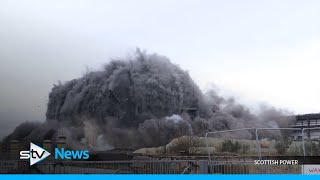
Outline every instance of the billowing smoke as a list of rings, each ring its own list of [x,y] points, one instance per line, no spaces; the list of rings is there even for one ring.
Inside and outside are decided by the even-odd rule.
[[[107,64],[101,71],[89,72],[79,79],[75,79],[62,84],[54,85],[50,94],[46,115],[47,119],[44,123],[27,122],[20,125],[4,140],[7,142],[14,139],[24,142],[40,142],[46,139],[55,140],[61,134],[67,136],[69,146],[73,148],[88,148],[100,150],[111,149],[115,147],[126,148],[134,148],[164,145],[174,138],[186,135],[194,135],[203,136],[206,132],[211,131],[250,127],[287,127],[289,122],[285,117],[287,113],[271,107],[263,107],[259,114],[254,114],[246,107],[237,103],[232,99],[226,99],[219,96],[213,91],[203,94],[190,77],[188,73],[170,62],[168,58],[154,54],[147,54],[138,50],[132,58],[114,60]],[[253,134],[249,130],[232,134],[240,138],[252,138]],[[280,132],[272,132],[265,135],[281,136]]]

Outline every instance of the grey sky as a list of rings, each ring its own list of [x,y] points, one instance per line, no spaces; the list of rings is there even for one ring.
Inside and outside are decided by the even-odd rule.
[[[162,0],[156,1],[140,0],[130,1],[99,1],[95,0],[79,1],[56,0],[52,1],[34,0],[28,1],[0,0],[0,125],[1,129],[0,137],[8,133],[19,123],[26,120],[34,120],[43,121],[46,108],[47,96],[54,83],[80,77],[86,68],[97,69],[113,57],[123,57],[138,47],[167,56],[175,63],[188,70],[195,81],[204,90],[211,88],[213,84],[219,88],[219,92],[226,96],[234,95],[251,107],[263,102],[298,113],[307,113],[320,112],[320,71],[320,1],[296,1],[292,0],[260,1],[194,1],[182,1]]]

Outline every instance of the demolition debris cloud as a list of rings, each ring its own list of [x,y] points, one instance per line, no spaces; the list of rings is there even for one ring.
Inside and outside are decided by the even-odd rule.
[[[246,107],[238,103],[232,98],[227,99],[220,96],[213,90],[203,94],[187,72],[182,70],[178,65],[172,64],[168,58],[155,54],[148,54],[138,49],[133,56],[123,59],[113,60],[104,66],[103,71],[87,72],[83,77],[55,85],[49,95],[49,100],[46,115],[46,121],[42,123],[26,122],[19,125],[4,141],[18,140],[26,144],[32,142],[39,143],[47,139],[56,140],[59,134],[67,136],[68,146],[75,148],[90,148],[96,150],[105,150],[115,148],[134,148],[164,145],[174,138],[186,135],[202,136],[209,131],[250,127],[287,127],[291,121],[286,116],[288,112],[270,107],[264,107],[259,114],[254,114]],[[224,134],[224,137],[252,138],[253,134],[248,131],[229,134]],[[280,137],[282,132],[265,133],[265,137]]]

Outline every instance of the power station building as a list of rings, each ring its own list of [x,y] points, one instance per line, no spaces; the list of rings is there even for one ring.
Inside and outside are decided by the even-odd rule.
[[[307,139],[320,139],[320,113],[315,113],[317,114],[310,114],[298,115],[295,117],[296,119],[295,123],[290,126],[293,128],[301,128],[299,129],[305,128],[304,133],[304,138]],[[294,130],[292,134],[292,137],[295,139],[302,139],[302,134],[301,130]]]

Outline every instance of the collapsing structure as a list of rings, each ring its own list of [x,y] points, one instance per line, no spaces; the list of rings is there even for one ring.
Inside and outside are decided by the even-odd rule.
[[[115,148],[130,148],[135,149],[143,147],[152,147],[164,145],[174,139],[185,135],[196,136],[203,136],[205,132],[252,127],[267,127],[271,128],[288,127],[290,123],[285,117],[291,113],[271,107],[261,107],[259,112],[254,114],[245,106],[237,103],[234,98],[225,98],[220,96],[213,90],[203,93],[190,76],[188,72],[182,69],[177,65],[171,63],[168,58],[155,54],[147,54],[138,50],[134,56],[123,59],[112,60],[99,71],[90,72],[76,79],[54,85],[49,95],[46,117],[46,121],[42,123],[36,122],[26,122],[21,124],[9,135],[2,142],[8,144],[13,140],[17,140],[26,146],[31,142],[40,143],[46,140],[57,141],[59,134],[64,134],[67,138],[67,144],[72,148],[78,149],[89,148],[96,150],[105,150]],[[254,138],[254,133],[246,131],[236,134],[237,137],[250,139]],[[275,132],[271,134],[265,133],[263,137],[278,137],[282,136],[281,132]]]

